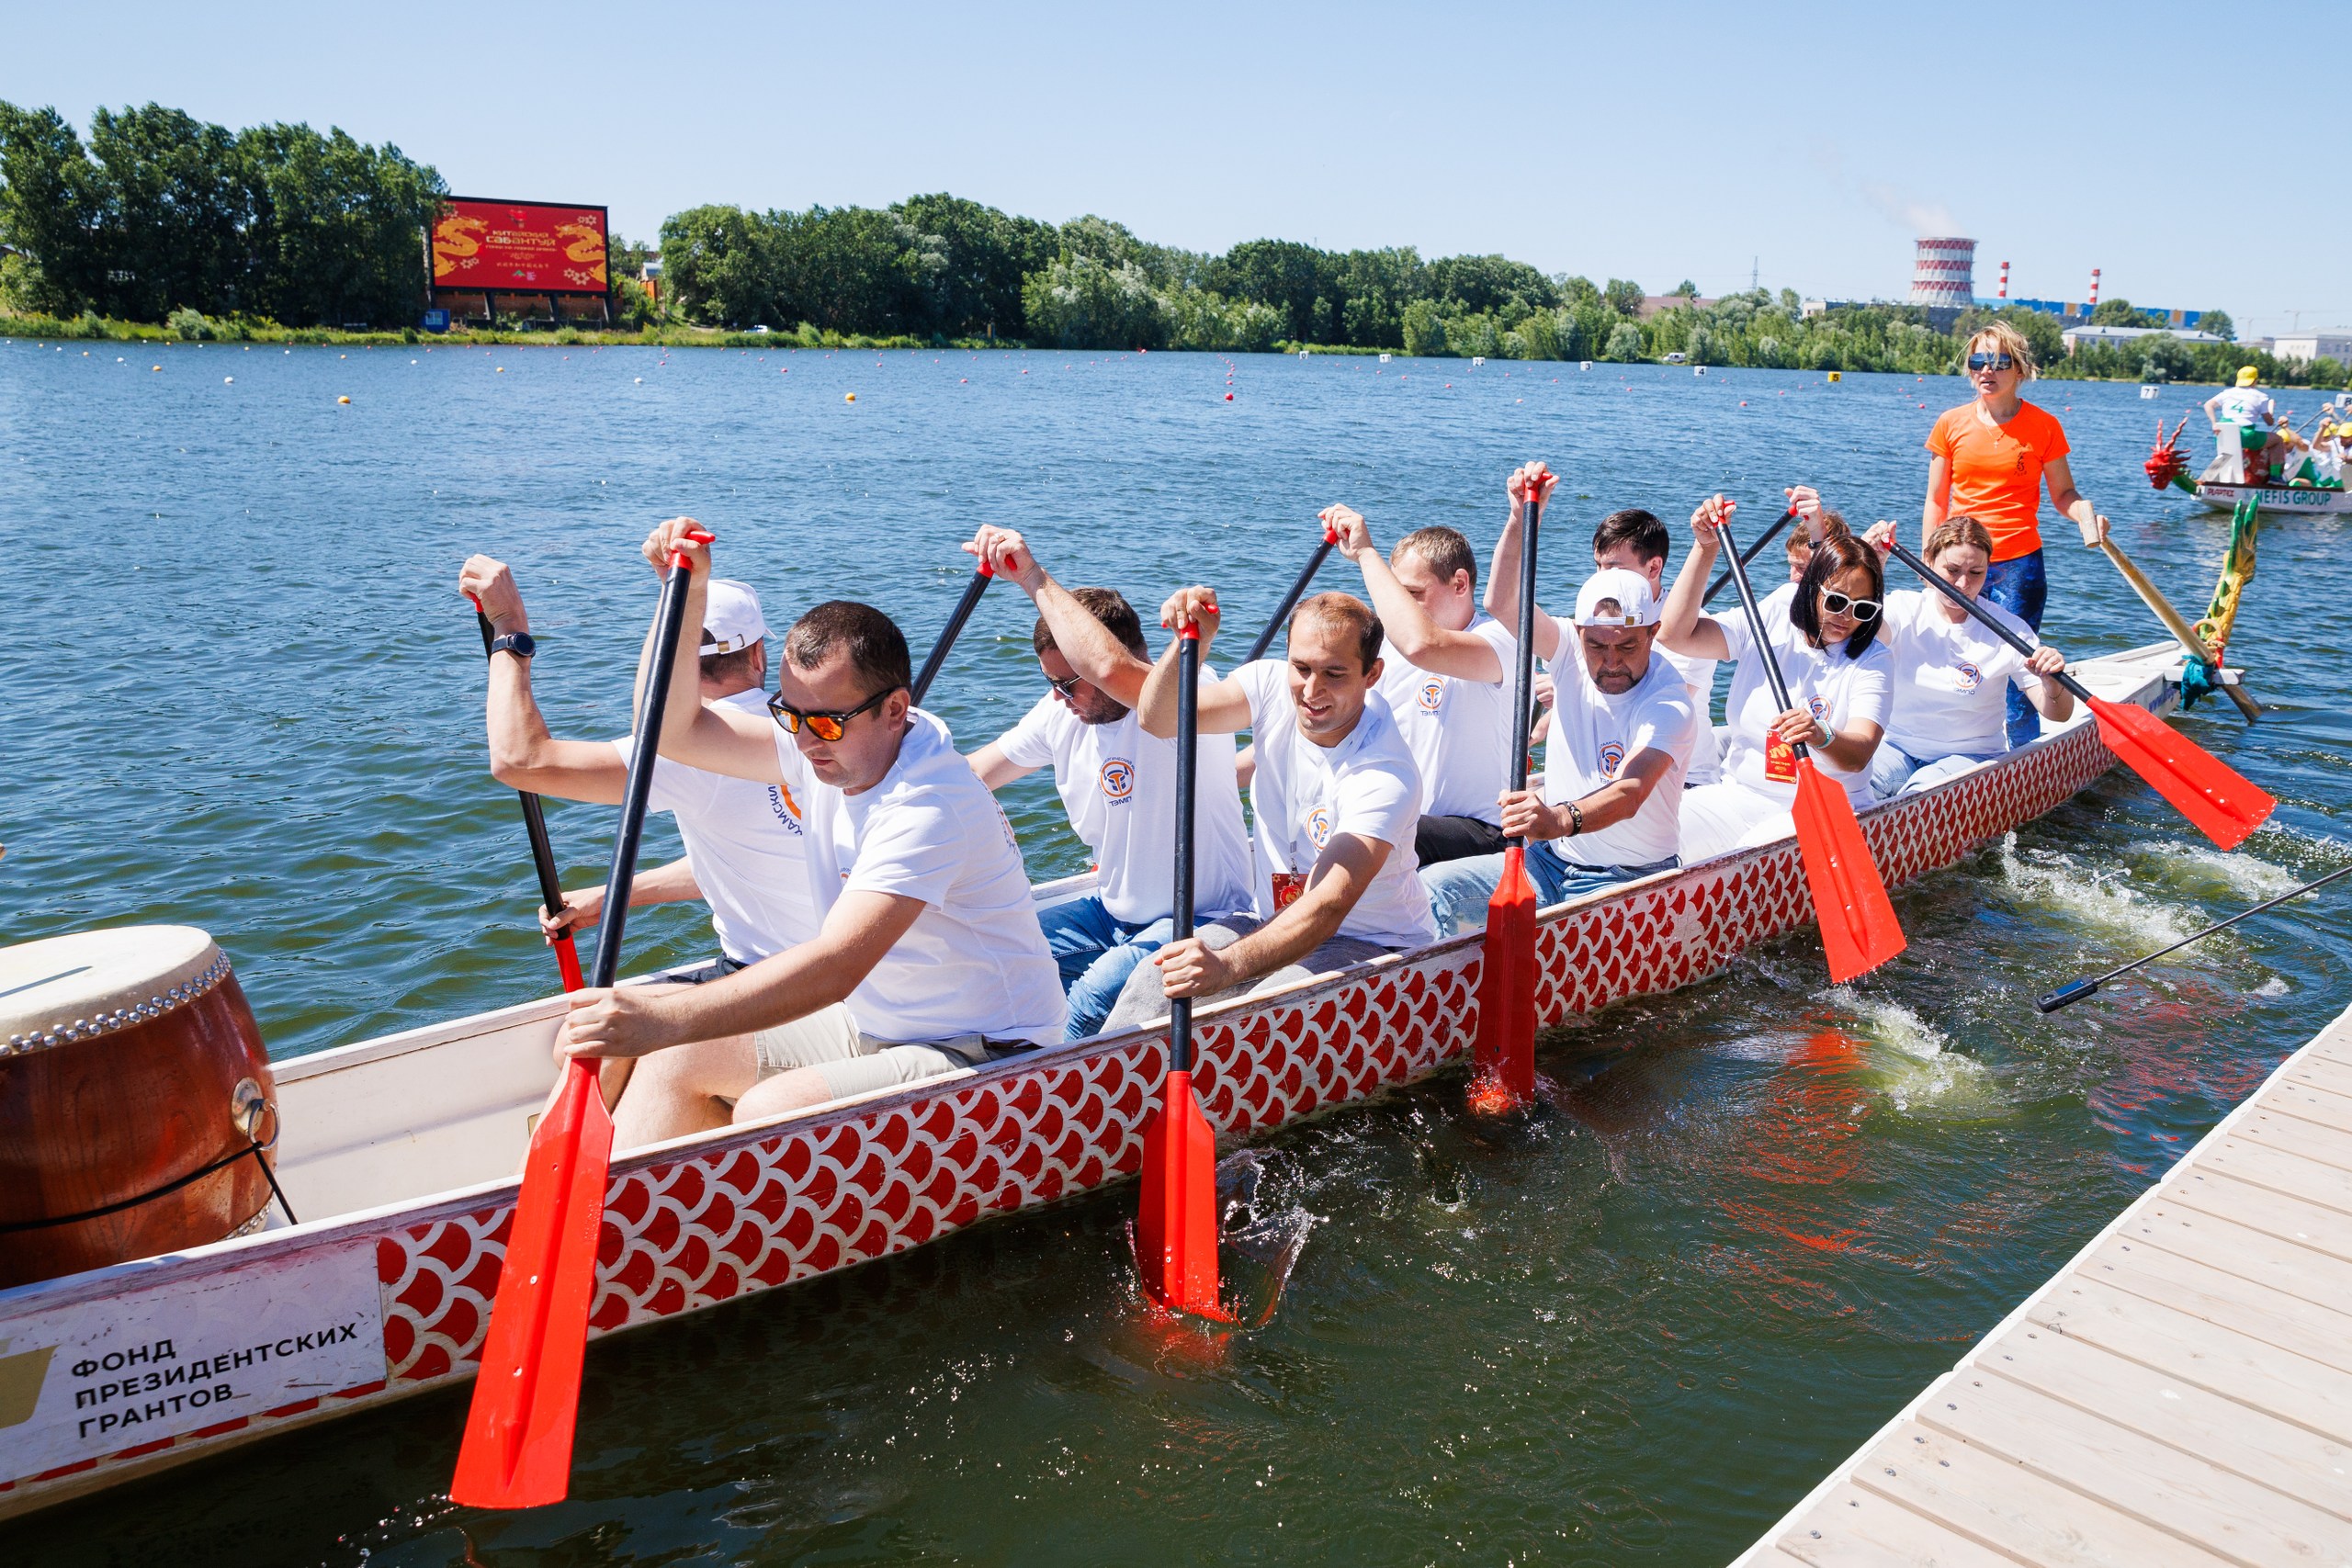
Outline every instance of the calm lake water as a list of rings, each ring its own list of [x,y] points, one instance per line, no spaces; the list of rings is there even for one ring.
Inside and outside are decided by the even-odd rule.
[[[1458,1075],[1287,1132],[1263,1145],[1273,1196],[1320,1219],[1274,1320],[1210,1357],[1178,1353],[1137,1326],[1118,1191],[966,1233],[910,1256],[602,1344],[590,1357],[572,1500],[522,1517],[456,1510],[444,1498],[465,1394],[425,1397],[0,1529],[0,1558],[26,1563],[969,1562],[1722,1563],[2095,1232],[2347,998],[2352,929],[2340,889],[2254,922],[2051,1020],[2030,998],[2346,862],[2347,649],[2338,524],[2271,523],[2234,647],[2271,714],[2253,729],[2215,703],[2182,727],[2279,796],[2278,814],[2236,854],[2219,854],[2127,773],[1895,896],[1910,951],[1854,988],[1826,988],[1815,939],[1792,935],[1690,991],[1614,1008],[1546,1039],[1556,1110],[1502,1131],[1467,1122]],[[1063,581],[1113,583],[1147,607],[1186,581],[1213,582],[1237,626],[1255,628],[1311,546],[1318,506],[1356,503],[1384,538],[1442,521],[1490,546],[1510,466],[1541,456],[1568,477],[1548,536],[1546,593],[1581,572],[1590,523],[1623,504],[1681,519],[1718,487],[1769,521],[1784,483],[1815,482],[1852,518],[1917,517],[1928,425],[1965,391],[1956,379],[1363,359],[638,350],[49,345],[0,344],[0,525],[17,587],[0,602],[0,942],[137,919],[202,925],[229,951],[280,1057],[526,998],[552,986],[514,802],[484,771],[481,652],[454,574],[476,549],[512,560],[534,610],[538,694],[560,734],[618,734],[655,586],[636,548],[654,520],[685,512],[715,529],[721,570],[756,584],[775,626],[820,597],[868,598],[898,615],[921,655],[969,570],[956,545],[983,521],[1023,527]],[[2084,483],[2131,554],[2194,616],[2211,585],[2228,522],[2144,484],[2151,427],[2206,392],[2044,383]],[[984,604],[933,697],[968,750],[1010,725],[1040,692],[1020,596],[1001,589]],[[2101,557],[2060,546],[2046,635],[2076,654],[2162,635]],[[1042,776],[1011,800],[1037,877],[1084,863]],[[632,968],[705,954],[707,925],[684,907],[631,919]],[[571,884],[599,878],[616,813],[548,804]]]

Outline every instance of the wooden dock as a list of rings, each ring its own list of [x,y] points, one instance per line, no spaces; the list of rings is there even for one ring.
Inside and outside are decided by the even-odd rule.
[[[1738,1559],[1736,1568],[1852,1565],[2239,1564],[2352,1565],[2352,1009],[2297,1053],[2075,1258]]]

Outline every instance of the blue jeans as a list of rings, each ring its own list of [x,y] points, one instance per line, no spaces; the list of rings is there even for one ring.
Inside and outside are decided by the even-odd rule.
[[[2038,548],[2029,555],[1992,563],[1980,597],[2011,612],[2038,633],[2043,618],[2047,592],[2044,550]],[[2011,749],[2029,743],[2040,735],[2039,716],[2030,699],[2012,683],[2007,694],[2006,739]]]
[[[1099,1032],[1128,977],[1144,959],[1173,939],[1172,917],[1140,925],[1123,922],[1110,916],[1099,897],[1091,896],[1040,910],[1039,921],[1067,991],[1069,1012],[1064,1039],[1076,1040]]]
[[[1500,853],[1432,864],[1420,873],[1442,938],[1483,927],[1488,903],[1501,875],[1504,856]],[[1637,866],[1588,866],[1566,862],[1549,843],[1538,840],[1528,844],[1524,863],[1536,890],[1539,907],[1548,907],[1680,865],[1679,857],[1670,856],[1653,863]]]
[[[1874,794],[1882,800],[1893,799],[1899,794],[1922,792],[1962,775],[1997,758],[1998,753],[1982,755],[1951,754],[1922,759],[1909,754],[1883,739],[1873,757],[1869,779]]]

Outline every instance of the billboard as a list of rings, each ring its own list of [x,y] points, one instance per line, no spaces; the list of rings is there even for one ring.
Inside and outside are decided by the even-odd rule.
[[[446,201],[432,231],[433,288],[544,293],[607,294],[607,215],[605,208],[454,197]]]

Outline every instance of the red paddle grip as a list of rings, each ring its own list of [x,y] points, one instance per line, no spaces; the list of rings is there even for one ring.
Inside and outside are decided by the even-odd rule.
[[[715,542],[715,536],[707,531],[698,528],[689,530],[683,537],[685,541],[696,544],[707,545]],[[671,569],[674,570],[685,567],[688,558],[685,551],[682,546],[673,548],[670,563]]]

